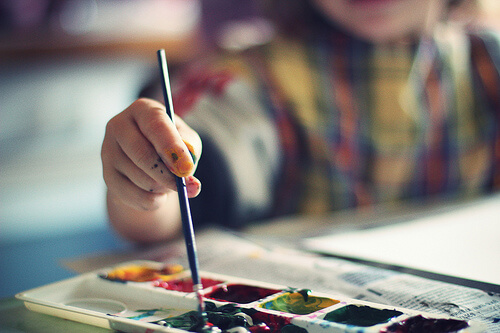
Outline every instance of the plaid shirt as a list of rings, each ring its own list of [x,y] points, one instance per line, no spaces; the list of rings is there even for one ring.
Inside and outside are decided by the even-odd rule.
[[[444,27],[436,30],[436,35],[415,45],[377,47],[335,32],[316,36],[305,41],[276,38],[271,44],[222,57],[212,68],[194,71],[186,80],[173,101],[177,112],[183,113],[186,120],[216,147],[220,160],[217,168],[224,168],[224,177],[231,179],[233,212],[225,217],[241,221],[293,213],[317,213],[363,205],[443,197],[449,198],[470,197],[496,190],[500,185],[500,56],[498,38],[493,34],[465,34]],[[204,175],[212,175],[218,172],[213,167]]]

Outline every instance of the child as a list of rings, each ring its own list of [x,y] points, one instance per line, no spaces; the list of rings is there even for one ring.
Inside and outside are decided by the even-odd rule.
[[[109,221],[122,236],[138,242],[153,242],[175,237],[180,231],[180,217],[172,173],[186,178],[195,223],[218,223],[238,227],[255,220],[290,214],[315,214],[339,209],[384,203],[433,199],[437,196],[449,198],[470,197],[494,191],[500,186],[500,108],[499,46],[497,36],[490,32],[466,31],[443,21],[455,1],[439,0],[336,0],[286,1],[281,9],[279,0],[274,0],[279,35],[263,45],[224,54],[186,70],[174,98],[177,129],[169,122],[161,103],[151,99],[140,99],[109,121],[102,149],[103,173],[108,189]]]

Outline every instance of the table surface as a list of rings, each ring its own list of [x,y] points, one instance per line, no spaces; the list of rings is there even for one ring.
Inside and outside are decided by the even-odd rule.
[[[96,254],[103,254],[110,252],[123,251],[131,246],[122,241],[107,228],[88,231],[29,240],[4,244],[0,244],[0,299],[11,297],[20,292],[74,276],[74,272],[64,266],[64,261]]]
[[[129,246],[106,228],[85,232],[38,239],[22,242],[17,242],[9,244],[0,244],[0,332],[45,332],[49,333],[64,332],[111,332],[109,330],[30,311],[24,306],[23,302],[13,297],[16,293],[74,276],[76,273],[65,267],[63,263],[65,260],[123,250]]]

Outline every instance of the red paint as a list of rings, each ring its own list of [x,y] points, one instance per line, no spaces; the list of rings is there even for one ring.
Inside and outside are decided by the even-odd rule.
[[[181,279],[168,281],[158,280],[153,282],[154,287],[160,287],[165,289],[170,290],[185,292],[193,292],[193,283],[191,278],[187,278],[185,279]],[[207,278],[201,278],[201,282],[204,288],[210,287],[219,284],[224,281],[215,280]]]
[[[255,312],[257,313],[252,314],[252,320],[261,322],[266,323],[267,329],[263,327],[264,331],[259,331],[259,333],[266,331],[272,333],[277,333],[281,332],[281,328],[291,323],[291,317],[279,316],[272,314],[266,313],[259,311]]]
[[[249,327],[248,326],[248,330],[252,333],[271,333],[271,330],[267,324],[263,322]]]
[[[383,329],[381,332],[386,333],[408,333],[415,332],[438,333],[447,333],[456,332],[464,329],[470,326],[468,324],[466,321],[453,319],[436,319],[423,317],[421,314],[417,316],[411,317],[401,322],[396,323],[391,325],[387,328]]]
[[[244,304],[252,302],[263,298],[276,293],[280,292],[281,290],[268,289],[260,287],[246,285],[240,284],[228,284],[220,287],[216,289],[212,292],[204,296],[219,301],[224,301],[237,303]]]

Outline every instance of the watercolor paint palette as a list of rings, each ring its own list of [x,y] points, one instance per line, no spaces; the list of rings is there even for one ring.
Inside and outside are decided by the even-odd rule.
[[[213,325],[212,332],[291,333],[368,332],[393,333],[418,332],[460,332],[464,333],[483,332],[485,327],[478,323],[443,317],[406,309],[318,293],[307,289],[294,288],[206,272],[201,272],[207,322]],[[125,332],[195,332],[199,330],[198,302],[196,294],[192,292],[192,283],[189,271],[178,265],[168,265],[147,261],[136,261],[122,264],[118,266],[82,275],[20,293],[16,297],[24,302],[26,307],[30,310],[102,327]]]

